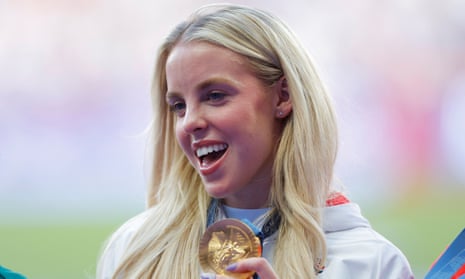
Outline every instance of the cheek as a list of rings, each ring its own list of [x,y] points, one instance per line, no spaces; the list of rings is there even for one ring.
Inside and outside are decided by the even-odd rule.
[[[189,139],[187,135],[183,130],[183,129],[178,126],[180,125],[176,125],[175,130],[175,135],[177,142],[180,146],[181,148],[184,152],[185,153],[190,144]]]

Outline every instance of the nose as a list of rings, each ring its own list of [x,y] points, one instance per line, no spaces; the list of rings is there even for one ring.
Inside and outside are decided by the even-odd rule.
[[[203,130],[207,127],[207,121],[205,115],[200,108],[195,107],[191,107],[187,109],[182,121],[183,129],[184,131],[189,134],[193,134]]]

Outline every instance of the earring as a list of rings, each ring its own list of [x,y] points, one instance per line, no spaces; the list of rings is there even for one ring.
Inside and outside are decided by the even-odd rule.
[[[281,111],[279,111],[278,114],[279,117],[282,117],[283,116],[283,112]]]

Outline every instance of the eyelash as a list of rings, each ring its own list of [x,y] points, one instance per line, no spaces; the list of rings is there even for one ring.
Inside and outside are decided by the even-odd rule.
[[[207,94],[206,98],[208,101],[217,102],[222,101],[224,98],[226,94],[220,91],[212,91]]]
[[[204,100],[205,101],[210,103],[214,105],[221,103],[224,99],[226,95],[227,94],[220,91],[210,91],[205,95]],[[169,105],[169,110],[173,112],[180,116],[184,113],[186,106],[185,102],[183,101],[177,100],[170,104]]]
[[[177,101],[169,105],[170,111],[171,111],[179,115],[180,115],[185,108],[185,103],[181,101]],[[179,108],[179,104],[180,105],[184,106],[181,108]]]

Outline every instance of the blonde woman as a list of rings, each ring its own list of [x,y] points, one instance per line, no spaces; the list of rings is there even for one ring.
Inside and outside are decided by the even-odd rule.
[[[222,275],[203,273],[199,260],[199,242],[208,226],[224,218],[249,219],[256,228],[265,232],[262,240],[263,256],[244,259],[227,267],[231,274],[253,272],[262,279],[289,278],[411,278],[412,274],[407,260],[395,246],[374,231],[360,214],[359,207],[331,188],[337,148],[337,130],[331,101],[318,76],[309,57],[292,32],[282,21],[266,12],[241,6],[216,5],[201,8],[171,32],[159,49],[153,84],[154,120],[153,125],[154,139],[153,180],[149,189],[147,210],[131,219],[113,234],[104,251],[98,266],[98,278],[227,278]]]

